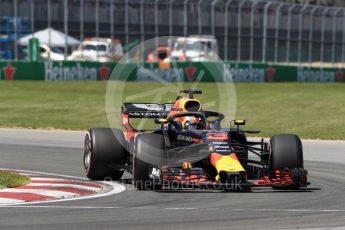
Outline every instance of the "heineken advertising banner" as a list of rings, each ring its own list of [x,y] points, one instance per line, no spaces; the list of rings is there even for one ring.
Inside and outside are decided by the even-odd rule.
[[[83,62],[74,62],[70,61],[62,62],[46,62],[42,63],[34,62],[14,62],[0,62],[0,80],[36,80],[57,81],[80,80],[107,80],[109,77],[112,70],[116,64],[114,63]]]
[[[189,82],[199,81],[208,82],[223,82],[223,63],[217,62],[193,62],[195,63],[187,62],[179,62],[174,64],[171,68],[166,68],[160,69],[157,64],[153,63],[147,63],[143,65],[138,65],[138,68],[136,76],[136,81],[149,81],[154,79],[160,78],[170,82],[182,81]]]
[[[276,82],[345,82],[344,75],[345,69],[331,68],[310,68],[286,65],[275,65],[258,63],[216,62],[179,62],[168,68],[159,68],[158,63],[147,63],[143,64],[133,63],[119,63],[79,62],[70,61],[58,62],[32,62],[12,61],[0,62],[0,80],[35,80],[58,81],[80,80],[85,81],[108,80],[111,74],[116,65],[121,65],[117,70],[126,71],[124,75],[119,74],[120,80],[133,81],[149,81],[156,77],[172,82],[181,81],[192,82],[196,81],[209,82]]]
[[[112,70],[115,66],[115,63],[109,63],[87,62],[73,62],[67,61],[69,62],[46,62],[43,64],[44,72],[44,79],[47,81],[58,81],[81,80],[89,80],[93,81],[100,80],[107,80],[109,77]]]
[[[0,80],[44,80],[44,69],[42,63],[34,62],[1,62],[0,60]]]

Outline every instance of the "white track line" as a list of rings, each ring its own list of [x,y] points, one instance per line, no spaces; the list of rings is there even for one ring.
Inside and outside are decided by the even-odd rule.
[[[4,189],[0,191],[2,192],[21,193],[30,193],[47,196],[58,198],[68,197],[72,197],[80,195],[81,194],[76,193],[68,192],[53,190],[32,189],[17,189],[13,188],[15,189]]]
[[[32,182],[33,180],[38,181],[43,180],[52,181],[71,181],[71,180],[59,178],[53,178],[45,177],[29,176]],[[21,175],[25,175],[26,174],[20,173]]]
[[[209,211],[232,211],[236,212],[240,211],[263,212],[297,212],[320,213],[345,213],[345,209],[323,209],[319,210],[309,209],[243,209],[221,208],[210,208],[194,207],[196,208],[190,207],[160,207],[154,206],[132,207],[108,206],[79,206],[45,205],[24,205],[26,206],[18,205],[12,205],[6,207],[19,208],[37,208],[60,209],[110,209],[133,210],[147,210],[170,211],[202,211],[200,210]]]
[[[21,203],[25,201],[16,199],[5,198],[0,198],[0,204],[10,204],[14,203],[12,204],[17,203]]]
[[[31,183],[26,185],[27,186],[33,186],[31,187],[37,186],[41,186],[50,187],[54,188],[54,187],[58,188],[61,187],[65,187],[79,189],[95,192],[103,191],[102,190],[101,186],[100,188],[91,187],[80,185],[70,184],[66,183],[62,184],[56,184],[38,183]]]

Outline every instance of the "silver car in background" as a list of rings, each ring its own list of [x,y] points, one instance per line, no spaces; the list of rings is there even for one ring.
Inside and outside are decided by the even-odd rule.
[[[71,55],[68,58],[68,60],[83,61],[93,61],[106,62],[117,61],[122,57],[123,53],[123,49],[120,40],[114,40],[107,38],[90,38],[92,39],[85,40],[81,43],[77,50],[73,51]]]

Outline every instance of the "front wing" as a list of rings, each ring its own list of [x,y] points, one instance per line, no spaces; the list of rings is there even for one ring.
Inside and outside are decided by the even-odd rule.
[[[248,180],[240,174],[234,176],[232,180],[224,182],[209,180],[201,168],[193,168],[187,171],[180,168],[161,167],[160,170],[161,174],[159,180],[163,187],[169,189],[191,188],[198,189],[217,189],[240,190],[250,187],[271,187],[280,188],[296,187],[305,187],[310,184],[307,180],[308,171],[304,169],[294,169],[274,170],[262,169],[258,175],[257,174],[258,179]]]

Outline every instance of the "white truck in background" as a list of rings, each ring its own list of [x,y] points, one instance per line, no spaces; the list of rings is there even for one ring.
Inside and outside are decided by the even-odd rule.
[[[187,37],[180,37],[173,39],[169,39],[168,44],[170,48],[170,61],[215,61],[219,60],[218,53],[218,46],[216,38],[214,36],[200,35],[195,35]]]
[[[87,39],[82,42],[77,50],[73,51],[71,55],[68,58],[68,60],[81,61],[94,61],[105,62],[118,61],[122,57],[123,53],[123,49],[121,44],[119,40],[113,40],[109,38],[90,38],[92,39]]]

